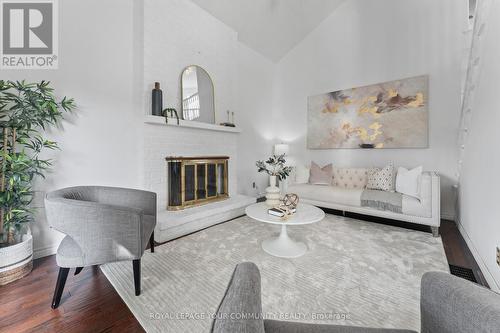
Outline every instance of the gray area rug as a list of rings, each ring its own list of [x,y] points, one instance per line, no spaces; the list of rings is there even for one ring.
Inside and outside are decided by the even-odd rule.
[[[273,257],[262,250],[261,241],[273,235],[278,235],[280,226],[257,222],[247,217],[238,218],[157,247],[154,254],[146,252],[142,260],[142,293],[138,298],[134,294],[132,267],[131,262],[120,262],[101,266],[102,270],[147,332],[209,332],[213,314],[219,305],[236,264],[245,261],[252,261],[260,268],[262,276],[263,315],[269,318],[307,322],[420,330],[419,300],[421,275],[428,271],[439,270],[449,272],[441,238],[433,238],[431,234],[331,215],[327,215],[323,221],[309,225],[288,228],[289,236],[307,243],[309,250],[302,258],[284,259]]]

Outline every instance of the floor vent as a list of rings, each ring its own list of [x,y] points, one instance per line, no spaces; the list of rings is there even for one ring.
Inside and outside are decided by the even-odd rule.
[[[471,281],[475,283],[477,283],[477,281],[472,270],[468,268],[460,267],[462,266],[449,265],[451,274],[465,279]]]

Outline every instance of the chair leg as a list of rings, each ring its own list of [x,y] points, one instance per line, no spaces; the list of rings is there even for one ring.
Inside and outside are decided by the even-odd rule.
[[[133,260],[133,271],[134,277],[135,295],[138,296],[139,296],[141,292],[141,261],[140,259],[137,259]]]
[[[83,267],[77,267],[75,270],[74,275],[78,275],[83,269]]]
[[[64,268],[60,267],[56,285],[53,297],[51,308],[56,309],[59,305],[64,288],[66,281],[70,268]]]
[[[154,245],[155,247],[154,240],[154,230],[152,233],[149,241],[150,245],[151,253],[154,253]]]

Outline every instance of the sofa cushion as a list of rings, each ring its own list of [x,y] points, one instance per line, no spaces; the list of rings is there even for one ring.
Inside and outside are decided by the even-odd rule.
[[[402,206],[402,210],[403,214],[414,216],[425,217],[432,217],[432,179],[430,173],[422,173],[419,186],[420,190],[420,199],[407,195],[403,195]]]
[[[368,169],[364,168],[339,168],[333,167],[333,185],[339,187],[346,189],[365,189],[367,182],[367,175]]]
[[[332,164],[329,164],[321,168],[319,165],[314,162],[311,163],[309,182],[310,184],[323,185],[331,185],[332,182],[333,170]]]
[[[395,187],[394,167],[392,162],[386,166],[382,169],[376,168],[369,169],[368,172],[367,189],[387,191],[394,191]]]
[[[413,169],[409,170],[403,167],[399,167],[397,172],[395,190],[400,193],[420,199],[420,180],[422,172],[422,165]]]
[[[328,202],[351,206],[360,207],[361,205],[361,197],[362,189],[348,189],[332,186],[321,186],[309,184],[296,184],[288,187],[288,192],[297,194],[301,198],[317,201]]]

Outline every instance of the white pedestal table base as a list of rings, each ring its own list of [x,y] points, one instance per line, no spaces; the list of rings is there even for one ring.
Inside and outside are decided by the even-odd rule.
[[[279,236],[264,240],[262,243],[263,250],[272,255],[277,257],[288,258],[295,258],[299,257],[303,255],[307,252],[307,248],[306,244],[292,240],[288,235],[286,225],[282,225],[281,232]]]

